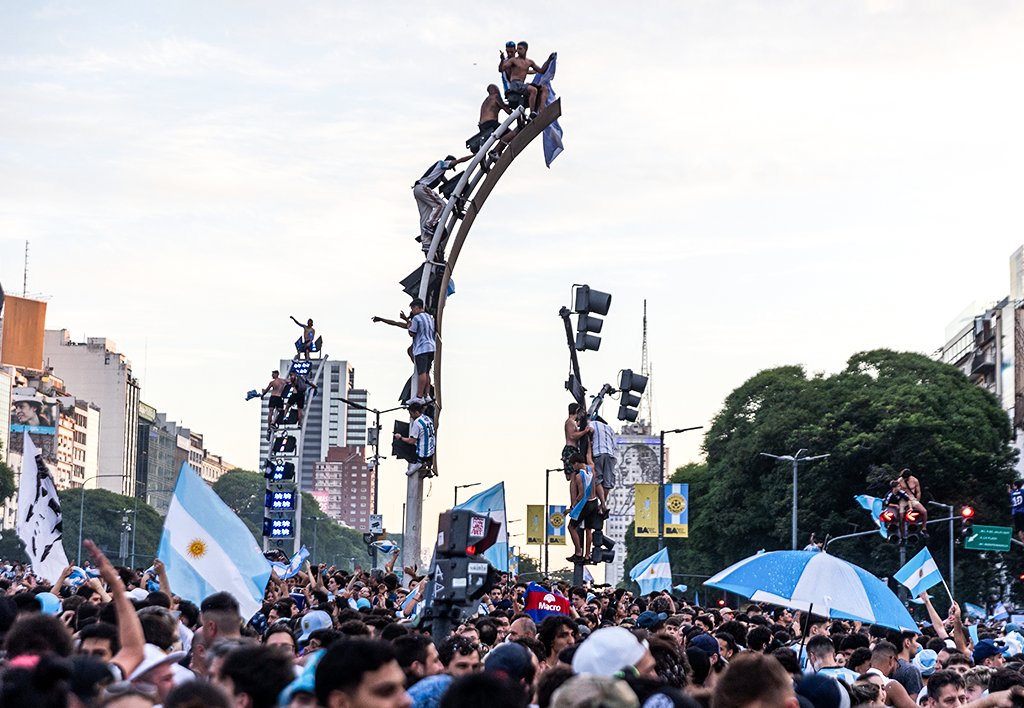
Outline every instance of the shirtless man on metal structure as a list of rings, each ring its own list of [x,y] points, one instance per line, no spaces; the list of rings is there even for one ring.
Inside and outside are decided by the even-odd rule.
[[[528,44],[524,41],[520,41],[516,46],[516,54],[509,53],[507,57],[502,53],[502,59],[499,64],[499,71],[507,75],[509,86],[507,96],[525,97],[530,112],[529,119],[535,118],[537,113],[538,98],[543,100],[544,96],[537,86],[525,83],[529,73],[541,74],[546,71],[554,55],[550,55],[543,65],[539,66],[531,59],[527,57]],[[539,106],[543,108],[542,101]]]

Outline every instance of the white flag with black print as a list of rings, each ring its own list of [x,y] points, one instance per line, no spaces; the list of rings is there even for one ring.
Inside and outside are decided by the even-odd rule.
[[[63,531],[61,507],[53,478],[28,432],[24,432],[22,467],[18,499],[17,535],[24,544],[35,575],[55,583],[69,563],[63,545]]]

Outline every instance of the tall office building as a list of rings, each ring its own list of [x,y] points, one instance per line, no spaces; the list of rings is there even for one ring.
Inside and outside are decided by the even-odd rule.
[[[347,360],[323,360],[317,391],[307,403],[305,412],[306,422],[305,433],[296,476],[303,491],[313,491],[314,464],[327,458],[328,451],[331,447],[364,446],[366,442],[367,417],[365,411],[352,408],[337,398],[342,397],[367,406],[368,394],[365,389],[356,389],[354,384],[355,370]],[[260,463],[268,458],[270,444],[267,435],[267,421],[269,410],[269,399],[264,397],[261,407],[260,432]],[[279,371],[283,377],[287,377],[292,361],[281,359]],[[313,360],[309,376],[310,380],[320,361]]]
[[[85,343],[72,342],[68,330],[56,330],[46,330],[44,344],[44,361],[77,397],[91,402],[100,408],[99,467],[102,477],[96,478],[96,486],[129,496],[135,495],[135,470],[137,459],[138,413],[140,384],[132,374],[131,362],[118,351],[113,341],[100,337],[89,337]]]
[[[314,464],[313,492],[317,497],[323,511],[334,520],[363,532],[369,531],[369,515],[373,513],[375,488],[373,466],[368,464],[365,456],[366,448],[361,446],[330,447],[325,459]]]

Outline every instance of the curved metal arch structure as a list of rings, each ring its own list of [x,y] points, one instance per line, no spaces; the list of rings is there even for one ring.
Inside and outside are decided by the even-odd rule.
[[[561,101],[557,98],[517,132],[496,159],[490,152],[523,116],[524,107],[517,108],[487,140],[477,152],[460,178],[440,217],[422,267],[402,281],[405,291],[422,299],[426,308],[435,318],[436,352],[433,366],[435,407],[434,422],[437,428],[443,404],[442,394],[443,314],[453,270],[470,231],[487,198],[516,157],[536,138],[561,115]],[[403,545],[403,566],[418,564],[421,541],[423,479],[415,474],[408,478],[406,512]],[[450,245],[448,259],[444,258],[445,248]],[[414,392],[416,374],[414,369],[412,383]]]

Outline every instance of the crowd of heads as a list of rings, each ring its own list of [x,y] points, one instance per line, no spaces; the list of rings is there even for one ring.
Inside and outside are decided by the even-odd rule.
[[[972,643],[954,606],[946,620],[916,632],[823,618],[788,608],[750,604],[738,609],[696,606],[666,592],[643,596],[610,587],[573,587],[555,580],[541,587],[569,598],[570,615],[527,613],[527,584],[506,577],[443,636],[435,636],[422,618],[422,578],[409,568],[400,576],[390,569],[349,571],[310,565],[289,580],[272,579],[259,613],[244,619],[234,596],[216,591],[194,604],[160,588],[167,575],[113,566],[94,548],[97,568],[66,573],[54,586],[34,577],[21,566],[7,565],[0,581],[0,630],[3,636],[0,706],[112,706],[116,708],[204,706],[374,708],[485,706],[491,708],[715,706],[950,706],[987,696],[1019,701],[1024,694],[1024,639],[1013,625],[982,627]]]

